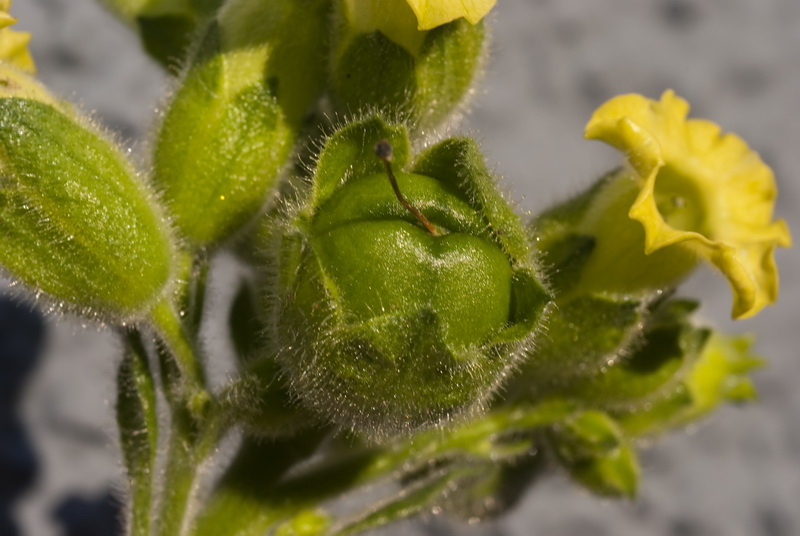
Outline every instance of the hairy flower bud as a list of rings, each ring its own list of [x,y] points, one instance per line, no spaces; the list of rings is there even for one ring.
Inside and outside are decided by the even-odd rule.
[[[223,6],[204,34],[165,117],[155,151],[155,180],[182,236],[195,248],[216,245],[252,219],[263,206],[285,166],[303,119],[324,86],[324,66],[328,0],[283,0],[264,2],[233,0]]]
[[[473,141],[466,139],[449,139],[427,150],[411,164],[405,128],[388,126],[378,118],[347,126],[330,138],[321,155],[311,188],[301,207],[278,226],[272,246],[276,256],[271,285],[274,334],[280,360],[296,396],[307,406],[337,423],[378,437],[444,422],[479,409],[518,361],[522,348],[530,344],[548,297],[537,280],[524,230],[516,216],[498,193]],[[373,146],[380,141],[382,162],[373,153]],[[390,158],[382,141],[387,139],[394,148]]]
[[[435,127],[446,119],[464,99],[480,71],[486,38],[483,22],[469,10],[462,12],[458,9],[443,18],[434,17],[428,22],[427,14],[430,10],[412,2],[393,0],[377,4],[372,0],[340,0],[336,14],[331,63],[331,88],[334,105],[339,112],[346,114],[366,110],[380,110],[391,117],[405,119],[419,130]],[[423,12],[418,16],[411,7]],[[470,20],[455,17],[470,16]]]
[[[173,272],[174,248],[168,228],[154,199],[117,149],[76,114],[50,97],[38,100],[36,96],[45,95],[44,89],[17,72],[7,72],[2,68],[0,77],[7,82],[0,96],[0,265],[15,279],[37,292],[44,292],[56,301],[87,313],[124,318],[134,318],[145,314],[163,294]],[[11,96],[14,87],[18,88],[19,97]]]

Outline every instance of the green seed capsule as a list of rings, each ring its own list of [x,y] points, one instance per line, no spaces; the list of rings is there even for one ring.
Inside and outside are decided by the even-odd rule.
[[[373,436],[384,436],[445,422],[480,408],[516,364],[523,347],[530,343],[548,298],[536,278],[524,232],[515,215],[498,193],[472,140],[449,139],[421,154],[414,165],[408,165],[408,141],[404,130],[374,119],[351,125],[334,135],[323,150],[311,190],[302,209],[278,226],[273,244],[277,266],[271,281],[274,339],[282,350],[278,356],[296,395],[305,405],[334,421]],[[393,175],[401,195],[394,192],[381,161],[371,152],[377,141],[391,140]],[[434,235],[398,198],[422,212],[436,230]]]
[[[0,264],[12,277],[37,292],[44,292],[58,302],[90,314],[126,319],[141,316],[162,296],[173,272],[174,248],[168,228],[154,199],[116,148],[84,122],[46,102],[3,96],[0,100]]]
[[[298,129],[324,86],[325,74],[324,62],[329,0],[284,0],[265,2],[233,0],[226,3],[204,33],[165,117],[156,147],[154,163],[155,179],[182,235],[193,248],[212,246],[227,238],[256,216],[274,188],[291,152]]]
[[[482,22],[473,25],[462,18],[428,31],[417,30],[417,22],[410,7],[403,2],[391,8],[404,11],[388,21],[377,8],[371,16],[366,16],[353,9],[348,0],[340,0],[336,13],[331,65],[331,87],[334,105],[340,113],[348,114],[363,110],[380,110],[394,118],[405,119],[418,130],[430,129],[443,122],[465,98],[480,71],[487,33]]]

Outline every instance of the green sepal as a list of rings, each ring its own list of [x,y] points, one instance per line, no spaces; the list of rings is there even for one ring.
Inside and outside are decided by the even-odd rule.
[[[90,126],[48,104],[28,99],[0,98],[0,164],[2,171],[0,182],[0,264],[10,275],[35,291],[47,293],[58,303],[87,314],[127,319],[142,316],[160,299],[172,275],[175,253],[169,229],[153,196],[137,176],[119,150]]]
[[[486,166],[484,158],[476,141],[469,138],[449,138],[431,147],[417,157],[411,169],[413,173],[434,177],[440,182],[457,190],[486,221],[493,232],[493,237],[500,245],[506,254],[517,262],[524,264],[530,263],[531,251],[526,232],[519,218],[497,188],[496,182]]]
[[[199,28],[223,2],[223,0],[194,0],[179,2],[172,0],[101,0],[108,8],[124,22],[136,29],[146,52],[163,67],[172,70],[181,65],[189,52],[191,40]]]
[[[628,434],[637,436],[661,433],[672,428],[682,426],[705,416],[725,402],[744,402],[756,398],[756,390],[748,374],[764,365],[764,361],[750,351],[752,340],[745,336],[727,336],[717,333],[708,334],[706,330],[702,330],[704,340],[694,349],[694,354],[684,358],[689,364],[677,372],[679,382],[660,396],[645,404],[632,404],[626,408],[615,411],[616,417]]]
[[[663,248],[645,255],[645,233],[642,224],[630,218],[629,212],[639,192],[639,179],[624,168],[619,168],[605,175],[579,195],[547,210],[532,220],[529,231],[550,275],[550,282],[557,295],[567,299],[585,295],[606,294],[633,300],[646,300],[656,292],[669,292],[695,268],[699,257],[684,248]]]
[[[209,59],[190,69],[168,110],[157,141],[154,162],[154,179],[182,234],[195,248],[214,244],[226,238],[250,220],[261,208],[270,190],[274,185],[291,149],[293,134],[285,122],[269,88],[258,81],[232,95],[227,90],[228,78],[235,75],[226,69],[224,55],[218,51],[217,27],[215,23],[208,31],[200,55],[208,54]]]
[[[352,179],[383,172],[384,168],[382,163],[375,155],[375,145],[384,139],[391,143],[393,150],[393,165],[398,169],[404,169],[410,157],[410,143],[407,130],[403,125],[390,124],[377,115],[361,121],[352,123],[338,130],[328,138],[323,149],[320,153],[313,180],[312,193],[309,205],[315,209],[323,205],[336,190]]]
[[[696,302],[682,301],[667,301],[657,308],[641,327],[642,337],[633,343],[630,348],[593,374],[582,377],[565,388],[561,393],[583,403],[610,409],[626,408],[632,410],[637,407],[642,407],[660,398],[679,383],[693,364],[708,339],[710,331],[692,326],[688,316],[696,307]]]
[[[595,493],[602,495],[634,498],[637,492],[640,470],[634,450],[627,444],[620,426],[606,414],[596,411],[587,411],[573,416],[554,428],[550,438],[553,450],[558,460],[570,473],[573,478]]]
[[[179,87],[166,113],[156,145],[154,160],[154,179],[189,246],[194,249],[218,245],[253,219],[265,204],[287,165],[298,131],[324,85],[324,52],[327,0],[281,1],[268,3],[234,0],[227,3],[203,32]]]
[[[595,247],[596,241],[595,237],[578,233],[579,224],[591,206],[591,202],[613,177],[612,172],[599,180],[585,191],[538,214],[527,224],[527,232],[539,255],[543,267],[548,277],[548,285],[558,295],[568,294],[579,281],[584,267]]]
[[[350,27],[341,8],[336,16],[334,43],[332,51],[331,91],[335,108],[342,113],[347,113],[380,110],[394,120],[405,120],[417,131],[424,131],[443,122],[463,100],[479,73],[486,39],[486,32],[482,23],[474,25],[460,19],[426,32],[419,50],[411,51],[392,41],[380,32],[358,33]]]
[[[542,337],[535,346],[530,347],[518,373],[511,380],[506,392],[509,399],[534,399],[570,390],[572,385],[589,383],[612,363],[621,360],[640,340],[642,323],[649,315],[647,304],[631,300],[620,300],[605,296],[581,296],[563,303],[559,303],[547,313],[547,337]]]
[[[132,332],[126,336],[125,354],[119,368],[117,379],[117,398],[116,411],[122,449],[130,490],[131,503],[128,525],[131,536],[149,536],[151,516],[150,510],[153,493],[153,476],[155,472],[156,457],[158,442],[158,419],[156,411],[156,402],[155,389],[146,351],[138,334]]]

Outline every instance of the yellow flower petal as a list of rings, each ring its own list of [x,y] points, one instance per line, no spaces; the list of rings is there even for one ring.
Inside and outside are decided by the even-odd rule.
[[[407,2],[416,15],[420,30],[428,30],[462,17],[476,25],[494,6],[497,0],[407,0]]]
[[[477,24],[495,6],[496,0],[344,0],[343,4],[350,22],[356,31],[365,33],[379,31],[392,41],[404,47],[413,54],[418,53],[425,38],[425,31],[432,29],[462,17],[473,24]]]
[[[35,73],[35,66],[32,58],[27,48],[28,43],[30,40],[30,34],[13,31],[7,27],[17,22],[17,19],[11,16],[8,12],[11,5],[11,0],[0,0],[0,61],[6,61],[11,63],[22,69],[31,73]]]
[[[13,24],[18,20],[5,11],[0,11],[0,29],[4,28]]]
[[[24,70],[30,73],[35,73],[35,65],[32,57],[27,47],[31,37],[30,33],[24,32],[17,32],[8,28],[0,29],[0,60],[7,61]]]
[[[668,246],[679,244],[712,263],[727,277],[734,293],[733,318],[745,318],[755,314],[766,305],[775,302],[778,289],[778,276],[773,257],[774,247],[790,247],[791,237],[784,221],[772,221],[774,200],[777,193],[772,172],[738,135],[722,134],[718,126],[709,121],[686,118],[689,108],[686,101],[667,90],[659,101],[653,101],[639,95],[625,95],[612,99],[597,110],[586,127],[586,137],[604,141],[624,152],[631,167],[641,179],[639,194],[630,209],[629,216],[643,225],[645,232],[645,253],[649,254]]]

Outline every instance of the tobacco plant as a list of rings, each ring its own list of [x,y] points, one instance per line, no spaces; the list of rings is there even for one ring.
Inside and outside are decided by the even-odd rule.
[[[640,474],[635,445],[703,417],[723,402],[752,400],[756,393],[748,373],[762,364],[745,337],[727,336],[694,320],[695,300],[677,297],[677,286],[700,264],[709,263],[731,283],[734,319],[752,316],[778,296],[774,247],[791,245],[787,226],[771,217],[776,193],[772,172],[740,138],[703,119],[688,119],[688,103],[668,90],[657,100],[626,94],[604,103],[589,120],[584,135],[620,149],[620,164],[574,197],[526,220],[503,195],[474,139],[446,134],[448,120],[460,113],[487,60],[486,16],[495,0],[106,0],[106,4],[138,33],[145,50],[175,76],[144,168],[137,168],[104,129],[36,81],[25,34],[0,29],[0,266],[41,305],[115,326],[125,347],[117,378],[119,438],[128,482],[126,528],[131,535],[352,535],[430,510],[472,520],[499,515],[511,508],[543,469],[558,465],[596,495],[635,497]],[[206,370],[215,357],[201,343],[208,270],[220,251],[232,252],[247,269],[235,290],[226,331],[236,349],[238,372],[220,388],[210,389]],[[0,26],[13,24],[7,0],[0,2]]]

